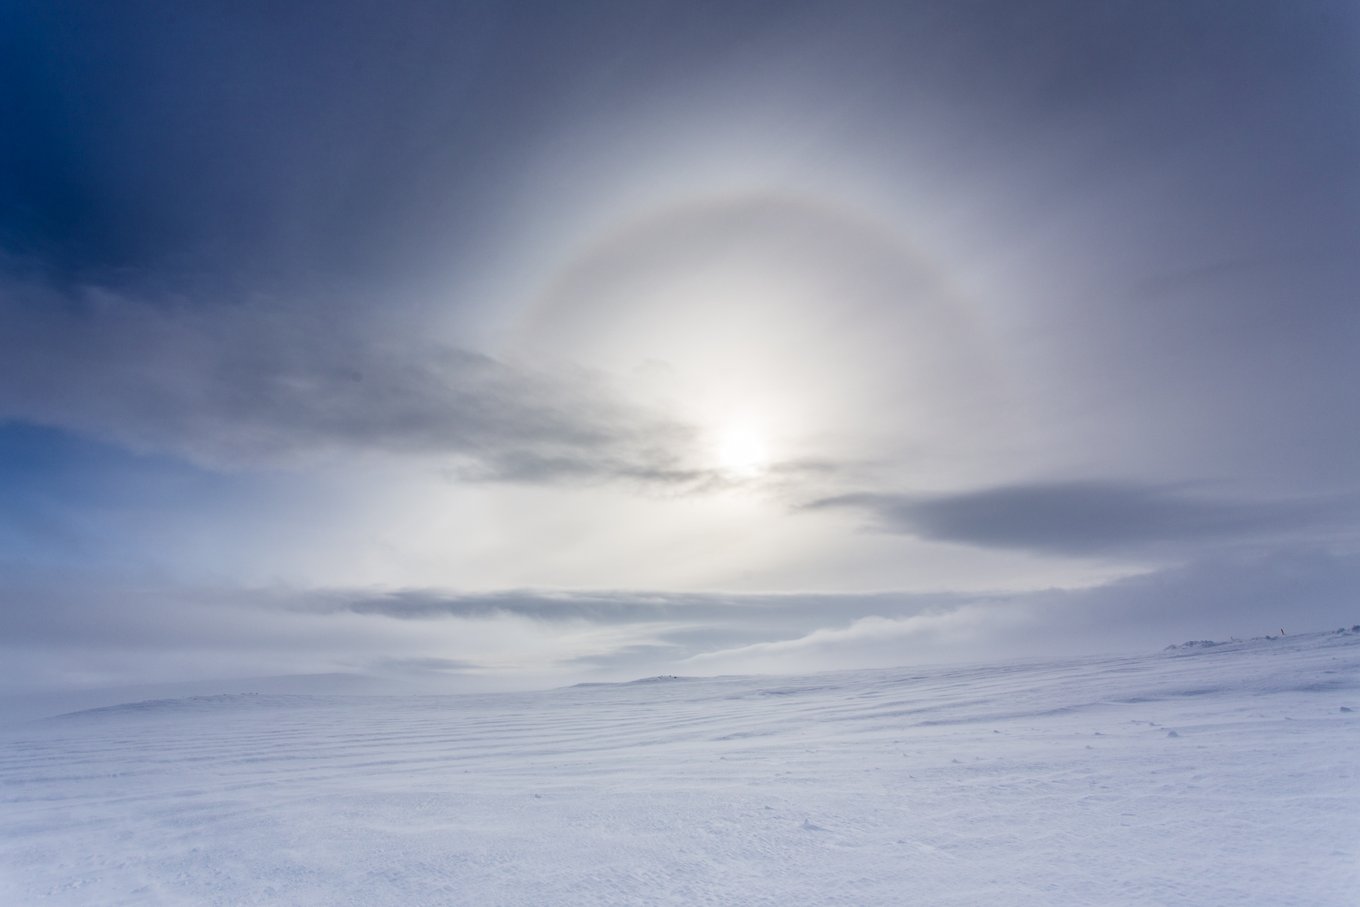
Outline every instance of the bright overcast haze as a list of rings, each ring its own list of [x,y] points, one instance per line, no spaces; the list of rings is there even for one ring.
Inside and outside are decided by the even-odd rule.
[[[309,673],[452,690],[527,688],[643,676],[791,672],[1159,648],[1183,640],[1327,629],[1356,620],[1360,580],[1360,11],[1353,2],[1008,2],[60,3],[19,0],[0,12],[0,686],[7,695]]]

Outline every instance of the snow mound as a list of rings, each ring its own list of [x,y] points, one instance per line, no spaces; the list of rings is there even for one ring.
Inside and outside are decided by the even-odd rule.
[[[1171,651],[1191,649],[1202,649],[1211,648],[1227,644],[1221,641],[1205,640],[1191,640],[1183,643],[1168,645],[1165,651]]]
[[[691,681],[699,679],[695,677],[676,675],[657,675],[654,676],[636,679],[628,682],[628,685],[639,685]]]
[[[573,684],[569,689],[612,687],[632,686],[662,684],[699,680],[704,678],[680,675],[657,675],[621,682],[588,682]]]

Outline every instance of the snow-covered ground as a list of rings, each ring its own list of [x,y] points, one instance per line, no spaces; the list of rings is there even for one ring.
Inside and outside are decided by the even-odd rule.
[[[669,679],[521,694],[445,697],[346,697],[238,695],[136,703],[24,724],[0,736],[0,904],[562,905],[567,904],[1347,905],[1360,904],[1360,633],[1334,633],[1171,650],[1154,654],[955,668],[898,669],[777,678]]]

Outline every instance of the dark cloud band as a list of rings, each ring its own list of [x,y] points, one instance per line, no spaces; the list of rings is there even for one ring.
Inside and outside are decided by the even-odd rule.
[[[1289,537],[1303,533],[1346,529],[1360,513],[1360,501],[1354,496],[1259,501],[1210,498],[1171,488],[1112,482],[1059,482],[1012,485],[946,494],[857,493],[821,499],[810,505],[811,509],[848,508],[865,513],[877,529],[934,540],[991,548],[1004,548],[1074,556],[1134,553],[1168,545],[1190,545],[1249,539]]]

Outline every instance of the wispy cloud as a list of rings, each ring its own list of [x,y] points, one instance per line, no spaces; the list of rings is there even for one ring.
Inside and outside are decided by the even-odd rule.
[[[1105,651],[1154,650],[1185,639],[1244,637],[1274,634],[1283,626],[1292,631],[1323,630],[1357,619],[1338,615],[1337,600],[1360,601],[1360,558],[1353,554],[1325,554],[1308,550],[1287,550],[1264,555],[1210,557],[1177,567],[1149,572],[1082,589],[1030,591],[972,600],[965,597],[926,607],[918,614],[846,614],[843,619],[797,635],[705,650],[687,657],[678,670],[707,673],[785,673],[945,661],[980,661],[997,656],[1083,654]]]
[[[921,649],[927,646],[957,648],[959,643],[976,643],[979,636],[991,635],[1032,619],[1024,610],[990,605],[963,605],[950,609],[906,617],[867,616],[856,619],[846,626],[823,627],[796,638],[756,643],[694,655],[684,661],[697,669],[757,671],[788,671],[847,667],[847,655],[863,664],[881,665],[898,663],[909,657],[919,658]]]
[[[794,595],[586,590],[520,590],[478,594],[443,590],[236,588],[55,571],[11,570],[12,606],[0,611],[0,687],[6,690],[339,671],[446,681],[445,690],[490,684],[538,685],[672,673],[774,673],[1007,657],[1159,648],[1185,639],[1259,635],[1279,629],[1312,630],[1360,620],[1360,614],[1338,620],[1338,601],[1360,601],[1360,555],[1294,549],[1265,555],[1230,553],[1085,588],[1018,591],[1003,594],[807,593]]]
[[[548,482],[617,479],[674,485],[700,485],[716,477],[692,461],[693,430],[676,420],[623,399],[598,377],[581,370],[552,374],[420,337],[392,337],[312,305],[149,300],[94,287],[67,294],[34,280],[0,280],[0,331],[7,339],[5,356],[0,358],[0,418],[19,419],[87,434],[138,450],[173,453],[214,469],[306,465],[337,453],[431,457],[470,481]]]

